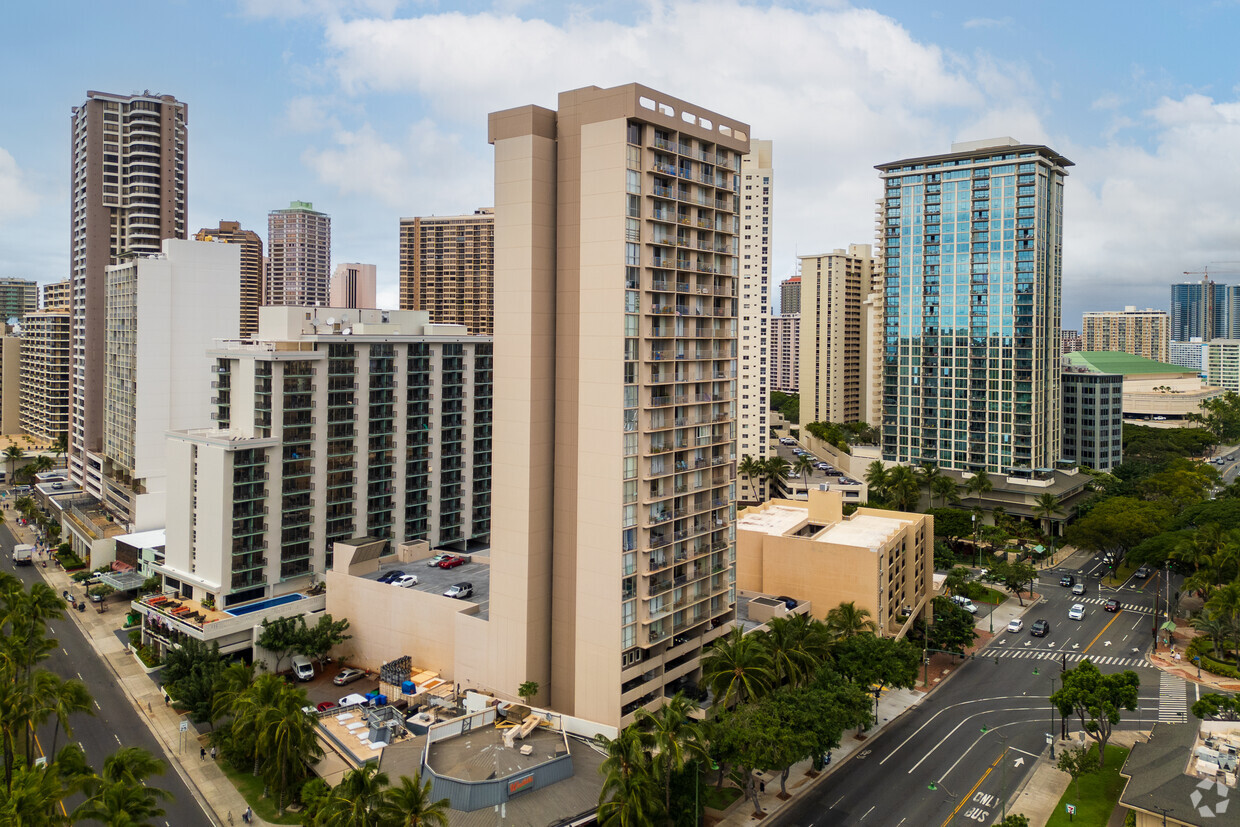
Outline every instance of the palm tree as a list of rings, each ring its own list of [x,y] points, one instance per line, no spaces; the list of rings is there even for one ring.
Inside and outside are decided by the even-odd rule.
[[[37,474],[52,470],[55,466],[53,459],[45,454],[40,454],[33,459],[26,467],[30,469],[32,474]]]
[[[1197,529],[1193,536],[1179,542],[1169,556],[1176,561],[1192,565],[1194,572],[1200,571],[1202,564],[1207,564],[1211,562],[1214,555],[1221,550],[1225,542],[1221,527],[1218,523],[1209,523]]]
[[[808,454],[801,454],[795,461],[792,466],[792,470],[796,473],[802,475],[804,483],[807,501],[808,501],[809,479],[816,466],[814,458]]]
[[[762,639],[773,664],[776,686],[787,684],[798,686],[807,680],[826,657],[829,649],[825,629],[820,622],[813,620],[806,614],[794,614],[773,618],[768,624],[768,630]]]
[[[964,487],[967,493],[978,497],[979,505],[983,502],[983,495],[990,493],[993,489],[993,483],[991,482],[985,469],[979,469],[976,473],[965,482]]]
[[[952,477],[940,474],[932,482],[930,488],[931,506],[936,496],[945,504],[957,504],[961,501],[957,491],[957,486],[955,481]]]
[[[60,433],[53,442],[52,449],[56,455],[58,464],[63,455],[67,453],[68,447],[68,439],[66,433]]]
[[[18,825],[67,825],[71,822],[59,809],[60,802],[70,792],[54,767],[45,768],[22,766],[16,770],[11,788],[0,803],[0,823]]]
[[[774,455],[764,460],[765,470],[765,478],[768,480],[774,480],[781,483],[785,481],[790,471],[791,467],[788,461],[783,457],[778,455]]]
[[[917,470],[920,485],[925,488],[930,497],[931,505],[933,507],[934,487],[935,482],[943,476],[942,471],[936,463],[932,462],[924,462]]]
[[[24,457],[24,452],[18,445],[10,445],[3,451],[3,456],[9,465],[8,478],[10,483],[14,482],[16,467],[16,463]]]
[[[264,782],[276,792],[278,814],[283,815],[286,794],[292,790],[308,774],[307,763],[322,756],[323,752],[317,738],[317,727],[313,718],[301,711],[307,702],[304,690],[283,684],[284,690],[263,720],[263,727],[257,732],[256,753],[262,756]]]
[[[432,782],[428,780],[424,784],[416,773],[413,778],[402,776],[400,785],[387,790],[380,805],[380,824],[384,827],[447,827],[450,802],[446,797],[432,802]]]
[[[739,474],[748,479],[758,494],[759,501],[764,499],[760,486],[765,480],[766,467],[763,461],[746,454],[738,464],[737,469]]]
[[[837,607],[830,610],[825,624],[835,638],[849,638],[864,632],[877,632],[879,626],[871,617],[869,610],[863,607],[857,607],[853,601],[839,603]]]
[[[93,819],[111,827],[153,827],[155,821],[166,814],[158,804],[159,799],[170,797],[166,790],[141,784],[113,783],[102,784],[98,791],[72,811],[72,820],[74,824]]]
[[[653,802],[657,801],[657,789],[655,785],[646,741],[635,727],[630,726],[621,731],[614,740],[602,735],[596,736],[597,743],[608,754],[598,769],[604,780],[600,793],[597,817],[601,825],[616,825],[620,827],[646,827],[653,824]]]
[[[377,763],[369,763],[345,773],[340,782],[330,793],[315,819],[315,823],[324,827],[379,827],[380,819],[378,810],[384,797],[384,790],[389,780],[386,773],[381,772]]]
[[[59,681],[53,691],[42,699],[44,705],[36,717],[34,722],[37,727],[49,717],[54,715],[56,720],[51,747],[48,753],[54,762],[60,732],[63,730],[67,738],[73,738],[73,730],[70,724],[70,716],[76,713],[94,714],[92,708],[92,699],[84,683],[76,679]]]
[[[758,637],[744,634],[743,630],[737,625],[728,636],[716,639],[702,662],[703,681],[714,694],[716,704],[726,707],[732,702],[743,702],[763,694],[773,684],[774,668],[770,658]]]
[[[908,466],[895,466],[887,471],[887,482],[888,496],[893,506],[898,510],[910,512],[916,509],[920,499],[920,487],[917,474]]]
[[[1221,643],[1229,630],[1229,624],[1212,612],[1204,610],[1191,620],[1191,625],[1200,632],[1210,638],[1213,643],[1215,655],[1222,659],[1223,655]]]
[[[1047,492],[1038,496],[1034,503],[1033,510],[1034,515],[1044,520],[1046,525],[1045,533],[1050,536],[1051,552],[1053,556],[1055,538],[1053,520],[1054,516],[1061,513],[1061,506],[1058,500],[1053,494]]]
[[[885,500],[888,483],[888,473],[887,469],[880,460],[874,460],[867,468],[865,478],[870,493],[880,500]]]
[[[1233,582],[1219,588],[1214,592],[1206,603],[1205,609],[1220,620],[1225,622],[1231,632],[1235,633],[1237,622],[1240,618],[1240,583]]]
[[[278,707],[279,701],[287,686],[281,677],[273,674],[265,674],[260,676],[248,687],[234,697],[226,712],[232,715],[231,728],[235,746],[239,747],[241,752],[253,758],[252,774],[257,777],[260,772],[260,759],[262,754],[258,748],[258,733],[265,730]]]
[[[701,732],[689,714],[695,706],[679,691],[675,696],[656,712],[652,713],[643,708],[638,709],[634,723],[644,734],[644,741],[655,750],[654,769],[663,776],[665,813],[671,816],[670,795],[672,776],[683,769],[690,760],[707,758]]]

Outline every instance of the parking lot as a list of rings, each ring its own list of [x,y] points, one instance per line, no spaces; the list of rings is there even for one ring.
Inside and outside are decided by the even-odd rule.
[[[846,476],[838,476],[833,473],[829,474],[816,468],[809,476],[809,487],[813,488],[822,483],[839,484],[849,484],[853,482]],[[805,449],[798,445],[785,445],[777,442],[773,447],[777,449],[778,455],[787,460],[792,466],[798,458],[792,453],[794,448]],[[804,493],[806,480],[803,476],[794,477],[790,475],[785,484],[789,490],[795,493]],[[816,463],[826,461],[810,452],[809,453]]]
[[[307,682],[296,682],[296,686],[306,690],[310,705],[316,705],[323,701],[336,701],[349,694],[365,694],[378,688],[378,675],[370,675],[343,686],[333,685],[333,678],[344,668],[339,662],[331,662],[322,670],[316,669],[315,679]]]
[[[461,601],[479,605],[479,615],[485,618],[489,607],[489,566],[483,563],[469,562],[452,569],[444,569],[427,566],[427,560],[423,559],[407,563],[396,561],[382,563],[378,571],[365,576],[369,579],[377,579],[387,573],[395,571],[416,575],[419,583],[410,590],[442,594],[452,585],[461,582],[470,582],[473,588],[473,595]],[[401,588],[395,585],[390,588]]]

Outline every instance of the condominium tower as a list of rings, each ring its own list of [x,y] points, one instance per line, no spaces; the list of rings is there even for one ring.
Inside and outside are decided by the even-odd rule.
[[[829,254],[798,257],[801,276],[799,371],[801,421],[847,423],[864,421],[864,366],[868,359],[862,334],[863,302],[870,292],[873,265],[870,245],[853,245]]]
[[[268,256],[263,288],[263,306],[326,306],[329,300],[331,245],[331,218],[327,214],[315,211],[311,202],[292,201],[289,208],[270,211],[268,218]]]
[[[15,318],[19,319],[27,313],[32,312],[38,309],[38,285],[35,281],[13,278],[0,278],[0,322],[7,323],[9,319]]]
[[[738,365],[737,370],[739,397],[737,405],[738,455],[764,460],[768,457],[770,444],[768,418],[771,357],[769,353],[769,271],[773,253],[772,247],[774,186],[772,163],[772,142],[768,140],[752,140],[749,151],[741,160],[740,190],[739,307]],[[738,480],[740,499],[751,502],[766,500],[766,482],[760,477],[741,476]]]
[[[376,309],[376,288],[377,268],[375,264],[353,263],[342,263],[337,265],[331,279],[330,290],[330,305],[334,307],[345,307],[363,309]]]
[[[1174,341],[1187,341],[1193,338],[1207,340],[1228,335],[1228,289],[1226,285],[1213,283],[1207,274],[1198,282],[1175,283],[1171,285],[1170,339]]]
[[[490,335],[493,331],[495,258],[494,209],[481,207],[471,215],[416,217],[400,219],[399,283],[401,309],[426,310],[435,323],[464,324],[471,334]]]
[[[495,148],[496,284],[496,388],[495,523],[491,577],[490,685],[506,687],[537,680],[556,710],[611,725],[626,726],[639,708],[657,709],[675,689],[699,678],[702,647],[728,631],[734,619],[734,510],[736,465],[737,245],[741,159],[750,149],[747,125],[632,83],[611,89],[589,87],[559,94],[558,112],[532,105],[491,114],[488,137]]]
[[[50,440],[68,434],[70,418],[70,370],[71,318],[68,306],[60,306],[28,314],[23,320],[21,351],[20,427],[23,432]]]
[[[240,270],[239,332],[240,338],[248,338],[257,333],[258,309],[262,300],[263,278],[263,243],[258,233],[252,230],[242,229],[239,222],[220,220],[218,228],[201,228],[195,236],[195,240],[239,244],[241,249]]]
[[[780,315],[786,316],[800,313],[801,291],[801,275],[794,275],[780,283]]]
[[[1084,351],[1120,351],[1162,362],[1168,361],[1170,326],[1168,312],[1151,309],[1139,310],[1134,306],[1127,306],[1123,311],[1092,311],[1083,314],[1083,327]]]
[[[71,387],[71,420],[69,434],[69,470],[71,478],[96,497],[102,498],[102,459],[98,456],[103,438],[105,355],[105,269],[129,256],[159,253],[164,238],[186,239],[187,165],[187,105],[168,95],[115,95],[91,91],[83,104],[73,109],[71,120],[71,308],[72,312]]]
[[[1047,147],[1001,139],[954,144],[949,154],[908,159],[877,166],[884,184],[885,313],[882,448],[885,461],[935,464],[964,471],[1017,472],[1053,467],[1060,454],[1060,348],[1063,187],[1070,161]]]
[[[67,279],[62,281],[45,284],[42,288],[42,309],[47,310],[57,308],[71,308],[71,281]]]
[[[770,390],[788,393],[797,393],[799,388],[799,355],[800,319],[799,315],[781,315],[771,316],[769,324],[769,344],[771,368]]]

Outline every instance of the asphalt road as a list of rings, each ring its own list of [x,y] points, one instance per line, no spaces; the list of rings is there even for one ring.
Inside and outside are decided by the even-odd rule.
[[[1046,598],[1024,616],[1024,629],[1018,633],[999,632],[991,643],[920,704],[891,724],[867,746],[795,803],[771,817],[775,826],[861,825],[883,827],[992,823],[1002,816],[1002,803],[1024,780],[1046,748],[1046,734],[1062,726],[1047,699],[1058,684],[1062,657],[1067,655],[1069,668],[1081,655],[1090,657],[1104,674],[1132,668],[1141,678],[1139,711],[1125,713],[1119,728],[1148,728],[1160,712],[1160,672],[1139,663],[1151,640],[1153,581],[1131,581],[1117,590],[1098,591],[1098,581],[1089,575],[1102,561],[1094,559],[1080,569],[1054,569],[1041,572],[1038,589]],[[1084,572],[1088,592],[1081,597],[1058,585],[1061,574]],[[1045,638],[1032,638],[1028,629],[1037,618],[1047,618],[1052,630]],[[1075,602],[1085,603],[1087,613],[1081,622],[1067,619],[1068,608]],[[1124,602],[1123,612],[1105,613],[1101,603],[1112,595]],[[1185,704],[1166,701],[1161,711],[1165,715],[1186,713]],[[1190,689],[1187,704],[1196,700]]]
[[[71,721],[73,737],[84,749],[88,763],[97,770],[101,769],[105,758],[122,746],[140,746],[170,764],[165,773],[150,780],[150,785],[168,791],[174,797],[161,805],[166,812],[162,823],[168,826],[210,827],[212,823],[195,800],[171,764],[171,760],[130,703],[111,670],[99,657],[74,622],[67,617],[63,620],[51,621],[48,633],[60,643],[41,665],[63,678],[80,678],[94,699],[94,715],[76,715]],[[12,552],[15,541],[8,527],[3,525],[0,529],[0,567],[14,574],[27,584],[42,580],[37,566],[13,567]],[[53,725],[45,725],[37,732],[39,747],[52,750]],[[64,802],[69,811],[83,800],[80,795]],[[62,730],[57,748],[67,742]]]

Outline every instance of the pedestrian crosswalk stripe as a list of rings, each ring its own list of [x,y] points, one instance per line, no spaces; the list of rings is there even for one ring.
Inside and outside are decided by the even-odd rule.
[[[1183,723],[1187,721],[1186,681],[1182,678],[1165,672],[1160,672],[1159,702],[1158,721],[1172,723]]]
[[[1067,662],[1075,664],[1087,657],[1095,666],[1116,666],[1123,667],[1148,666],[1143,657],[1099,656],[1084,655],[1077,653],[1052,650],[1026,649],[1007,649],[989,648],[984,650],[982,656],[989,657],[999,657],[1011,659],[1046,660],[1062,661],[1065,657]]]

